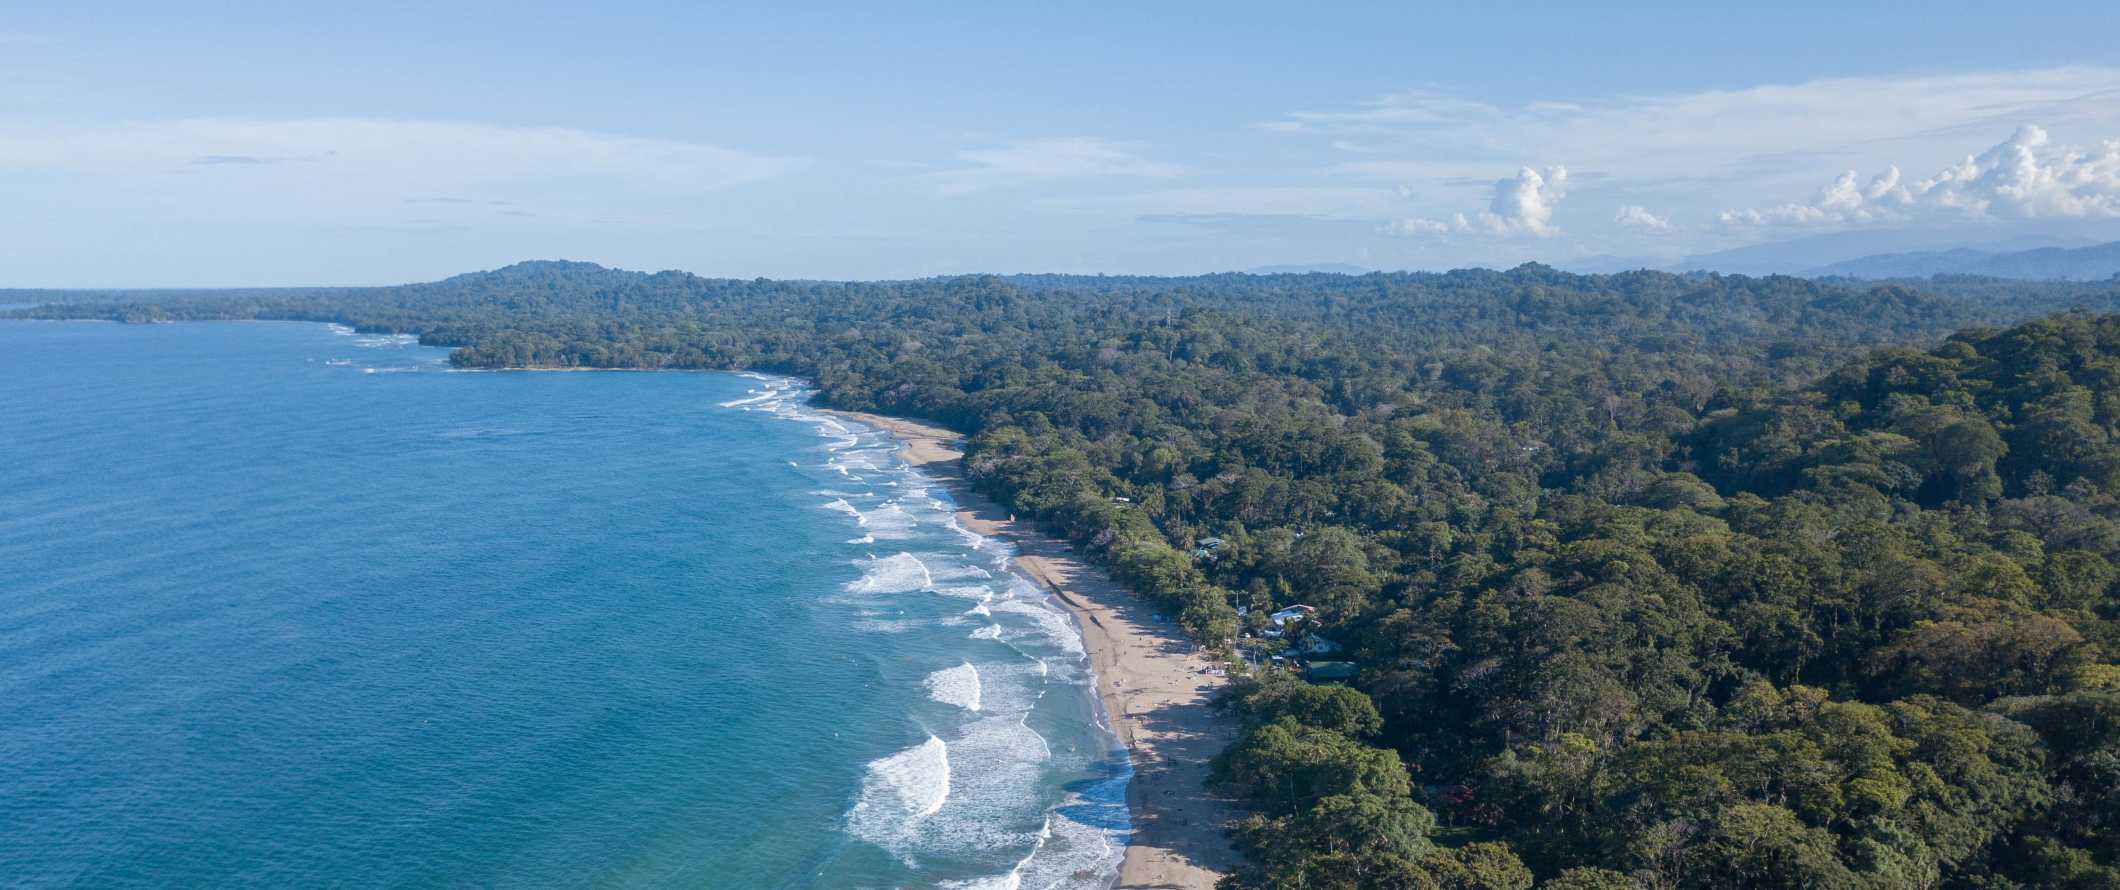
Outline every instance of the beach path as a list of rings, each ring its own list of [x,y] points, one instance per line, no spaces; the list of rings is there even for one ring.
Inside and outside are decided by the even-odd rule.
[[[1195,649],[1181,629],[1158,614],[1153,606],[1080,557],[1064,542],[1039,533],[970,489],[961,472],[961,435],[942,428],[903,419],[855,412],[832,412],[891,432],[902,444],[901,457],[948,486],[958,506],[959,524],[976,533],[1009,541],[1016,548],[1018,569],[1050,590],[1076,619],[1092,664],[1101,701],[1117,735],[1127,747],[1135,771],[1127,792],[1134,831],[1116,885],[1120,888],[1177,888],[1207,890],[1240,862],[1224,831],[1233,814],[1232,803],[1205,790],[1210,759],[1234,739],[1233,721],[1209,707],[1212,695],[1226,681],[1216,664]]]

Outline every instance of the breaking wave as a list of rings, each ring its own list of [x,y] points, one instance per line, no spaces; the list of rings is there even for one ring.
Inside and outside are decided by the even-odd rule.
[[[886,851],[911,872],[900,884],[988,890],[1106,888],[1114,879],[1131,824],[1124,805],[1125,775],[1107,769],[1117,744],[1098,717],[1079,631],[1042,589],[1010,569],[1011,548],[963,527],[945,490],[899,458],[897,442],[884,433],[807,408],[810,391],[791,379],[756,376],[752,391],[721,406],[808,424],[820,439],[808,457],[789,462],[814,478],[821,508],[843,516],[853,574],[821,608],[845,609],[846,618],[867,632],[893,635],[892,650],[873,656],[886,665],[909,647],[940,647],[956,665],[935,670],[933,659],[912,672],[885,670],[880,695],[910,694],[904,717],[927,740],[868,761],[843,817],[849,836]],[[888,549],[863,550],[882,541]]]
[[[968,661],[958,666],[941,670],[929,675],[924,682],[934,700],[976,712],[981,710],[981,679],[977,668]]]
[[[858,837],[892,849],[900,837],[919,828],[917,824],[941,811],[950,794],[951,775],[948,747],[940,738],[930,735],[925,742],[868,764],[859,796],[848,816],[849,831]]]
[[[851,593],[899,593],[933,589],[934,582],[926,564],[909,552],[901,552],[890,557],[865,559],[858,563],[863,566],[863,576],[847,583],[846,588]]]

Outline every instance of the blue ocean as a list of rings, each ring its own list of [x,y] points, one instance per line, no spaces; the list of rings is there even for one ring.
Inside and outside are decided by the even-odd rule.
[[[462,373],[410,339],[302,323],[112,324],[0,322],[0,885],[28,887],[1100,887],[1110,884],[1127,833],[1126,768],[1098,714],[1078,637],[1067,616],[1004,565],[1006,548],[956,526],[947,492],[899,461],[888,436],[813,412],[798,381],[724,373]]]

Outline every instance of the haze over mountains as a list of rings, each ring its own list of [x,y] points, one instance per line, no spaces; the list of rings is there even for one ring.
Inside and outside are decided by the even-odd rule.
[[[1750,245],[1688,256],[1608,255],[1544,258],[1543,263],[1577,274],[1609,274],[1647,269],[1655,271],[1877,279],[1958,275],[2027,280],[2102,281],[2120,272],[2120,228],[2090,222],[2074,226],[2005,237],[1975,229],[1844,231]],[[1396,271],[1393,267],[1368,267],[1343,263],[1322,262],[1252,267],[1244,271],[1253,274],[1324,273],[1361,274],[1370,271]]]
[[[1924,277],[1941,273],[2024,279],[2101,280],[2120,274],[2120,241],[2073,249],[2051,247],[2003,253],[1966,248],[1878,255],[1828,265],[1810,271],[1810,275],[1832,275],[1862,278]]]
[[[1581,274],[1597,274],[1644,269],[1753,275],[1843,276],[1861,278],[1905,278],[1947,274],[2035,280],[2103,280],[2120,271],[2120,233],[2108,227],[2085,225],[2080,231],[1995,238],[1961,231],[1899,231],[1843,232],[1745,246],[1676,259],[1642,256],[1599,256],[1551,261],[1553,266]]]

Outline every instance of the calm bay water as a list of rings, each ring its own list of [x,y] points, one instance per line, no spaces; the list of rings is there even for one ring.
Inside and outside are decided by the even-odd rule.
[[[808,413],[792,382],[718,374],[452,373],[436,348],[305,324],[120,325],[0,322],[0,883],[12,886],[287,886],[1094,887],[1108,883],[1126,829],[1124,770],[1099,727],[1073,627],[1028,584],[1001,569],[1002,548],[953,527],[945,493],[898,462],[888,439]]]

